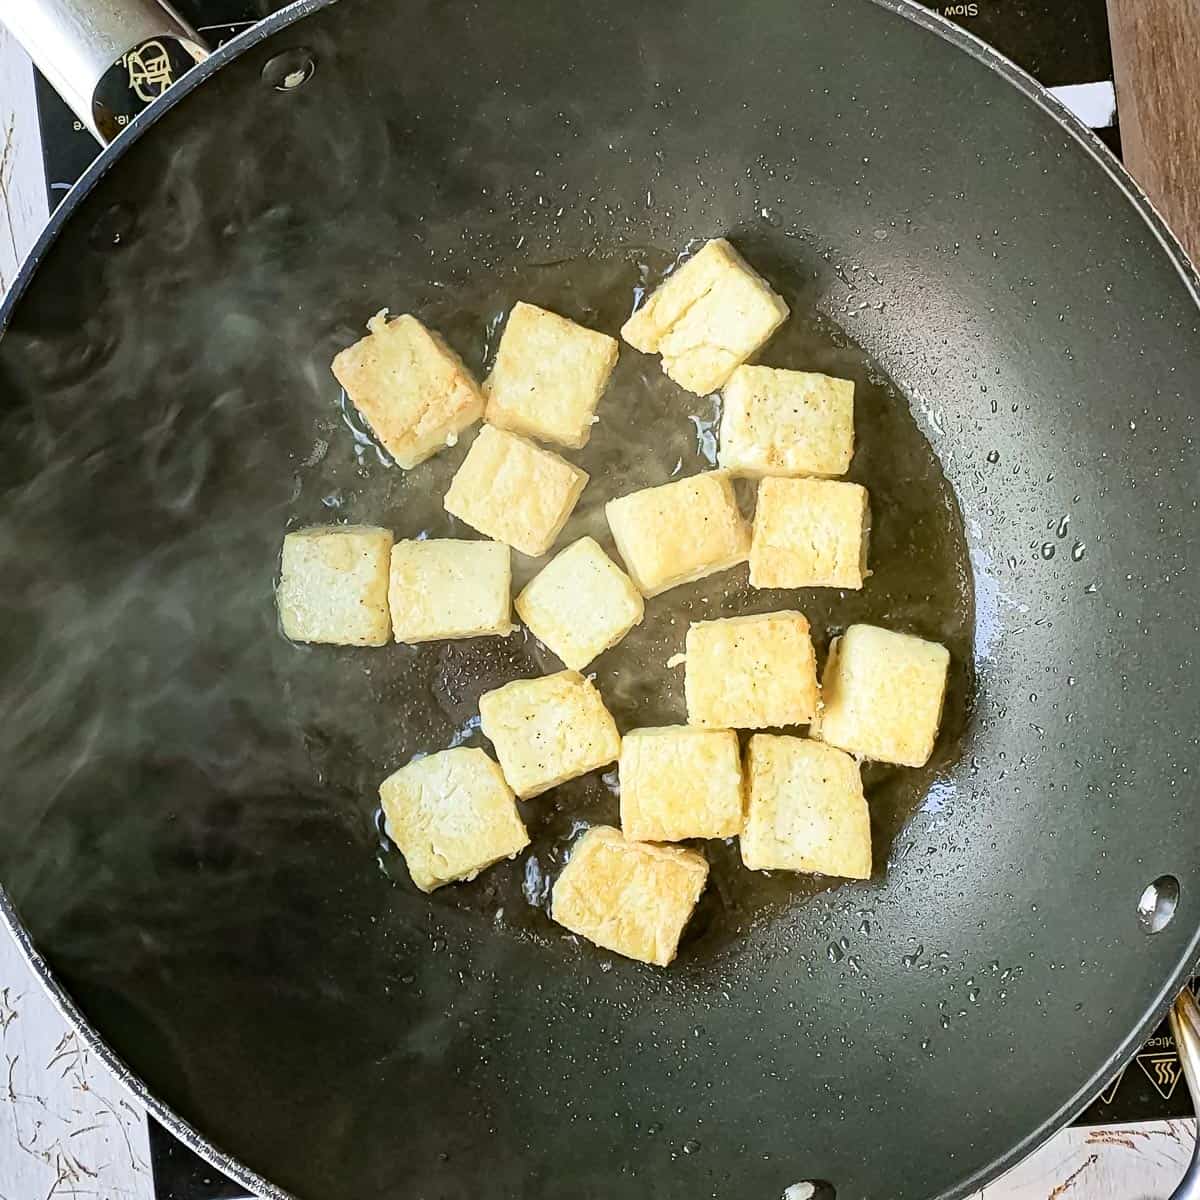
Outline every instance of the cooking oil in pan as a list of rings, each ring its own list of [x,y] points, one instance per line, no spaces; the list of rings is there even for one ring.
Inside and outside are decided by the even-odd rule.
[[[621,729],[685,722],[682,667],[668,667],[693,620],[795,607],[808,616],[822,663],[831,638],[852,622],[871,622],[938,640],[950,649],[953,665],[941,735],[931,763],[917,770],[867,764],[863,774],[872,815],[876,872],[884,872],[893,839],[938,775],[956,756],[967,719],[974,611],[972,579],[958,504],[904,397],[839,325],[796,298],[802,286],[784,263],[755,262],[792,306],[792,316],[757,357],[767,365],[822,372],[855,380],[856,450],[848,478],[867,486],[872,504],[871,577],[862,591],[753,589],[745,565],[648,600],[644,622],[588,667]],[[352,653],[305,647],[293,656],[293,717],[309,735],[314,768],[328,785],[371,805],[380,779],[413,757],[460,744],[488,745],[477,728],[479,694],[510,680],[562,669],[558,660],[521,628],[506,639],[483,638]],[[588,471],[591,479],[556,548],[588,533],[617,557],[602,511],[607,499],[715,467],[720,396],[695,397],[664,376],[657,359],[624,345],[587,447],[565,455]],[[490,365],[508,308],[522,298],[614,335],[641,295],[654,286],[671,263],[664,253],[638,251],[530,266],[467,288],[430,289],[419,310],[482,376]],[[398,471],[363,435],[358,415],[349,407],[332,445],[299,472],[292,524],[345,520],[384,524],[400,538],[479,536],[443,512],[441,499],[473,435],[410,472]],[[562,934],[546,917],[551,884],[575,837],[592,823],[618,823],[619,786],[615,764],[520,805],[533,842],[517,860],[496,865],[471,884],[440,889],[427,903],[508,927],[510,933],[552,939]],[[684,953],[699,954],[727,943],[749,922],[762,920],[838,882],[820,877],[746,871],[734,840],[696,843],[713,865],[709,887],[688,932]],[[401,857],[386,838],[376,812],[378,863],[401,887],[410,888]],[[514,588],[520,588],[545,562],[514,553]],[[740,501],[751,514],[753,486],[739,482]]]

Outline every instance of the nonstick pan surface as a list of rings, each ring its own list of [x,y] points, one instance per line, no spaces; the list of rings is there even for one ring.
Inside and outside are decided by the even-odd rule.
[[[1087,1101],[1157,1019],[1194,960],[1197,927],[1196,420],[1200,357],[1195,277],[1127,176],[1029,80],[965,35],[916,10],[862,0],[493,5],[350,0],[290,9],[214,57],[104,157],[59,212],[5,309],[0,354],[3,553],[0,879],[52,982],[183,1134],[299,1197],[775,1197],[797,1179],[828,1180],[842,1199],[959,1196],[992,1177]],[[690,618],[787,604],[810,613],[821,650],[846,621],[865,618],[946,640],[956,658],[951,703],[939,751],[925,772],[868,771],[878,871],[867,884],[740,879],[729,848],[713,846],[714,880],[676,965],[659,972],[572,942],[545,918],[545,888],[579,824],[616,815],[610,780],[598,776],[528,805],[533,852],[465,887],[419,896],[377,826],[375,786],[410,754],[468,740],[480,690],[555,664],[529,640],[360,651],[291,647],[277,631],[271,594],[282,532],[310,520],[378,521],[401,534],[457,532],[438,504],[466,443],[407,476],[384,463],[343,408],[327,363],[379,307],[422,313],[481,369],[507,305],[526,297],[614,332],[634,300],[691,241],[726,233],[786,296],[796,317],[763,360],[850,374],[860,387],[855,475],[873,488],[876,575],[860,596],[750,592],[743,570],[674,594],[598,676],[621,726],[682,719],[679,676],[665,667]],[[584,463],[597,482],[568,533],[604,533],[603,499],[710,465],[715,407],[667,388],[653,363],[628,351]],[[1167,874],[1181,887],[1175,920],[1149,936],[1135,914],[1145,885]],[[316,64],[307,83],[283,93],[263,66],[284,51]]]

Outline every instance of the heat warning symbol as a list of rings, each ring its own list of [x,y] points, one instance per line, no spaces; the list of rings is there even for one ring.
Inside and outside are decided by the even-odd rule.
[[[1180,1061],[1176,1053],[1172,1052],[1142,1053],[1135,1058],[1139,1066],[1163,1099],[1170,1099],[1182,1076]]]

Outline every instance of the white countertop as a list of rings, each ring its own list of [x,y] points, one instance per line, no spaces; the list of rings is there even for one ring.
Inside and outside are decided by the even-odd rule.
[[[8,934],[0,934],[0,1200],[53,1200],[56,1196],[101,1200],[154,1200],[144,1111],[106,1069],[78,1046],[76,1038],[39,986]],[[1191,1152],[1194,1122],[1178,1121],[1115,1127],[1064,1130],[1002,1180],[978,1195],[986,1200],[1165,1200],[1183,1173]],[[21,259],[46,220],[47,209],[30,67],[22,52],[0,28],[0,127],[3,131],[3,153],[0,159],[0,294],[11,284]]]

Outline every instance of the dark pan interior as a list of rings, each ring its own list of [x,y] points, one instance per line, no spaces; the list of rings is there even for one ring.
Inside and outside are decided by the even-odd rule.
[[[867,0],[490,5],[344,0],[255,46],[163,116],[79,202],[13,311],[0,347],[0,536],[6,572],[0,639],[0,876],[16,909],[82,1012],[151,1090],[220,1147],[298,1197],[774,1197],[801,1178],[832,1181],[841,1200],[959,1195],[1012,1157],[1130,1050],[1191,952],[1197,926],[1196,500],[1200,335],[1190,282],[1102,159],[995,70],[918,23]],[[482,687],[554,665],[529,641],[360,652],[292,647],[277,634],[271,596],[280,536],[291,523],[349,518],[447,532],[437,498],[465,445],[405,478],[353,438],[327,363],[379,306],[425,313],[479,367],[507,303],[530,297],[615,332],[634,293],[691,240],[725,233],[784,290],[797,316],[764,360],[850,373],[859,382],[861,451],[853,470],[874,489],[877,575],[860,598],[749,592],[742,572],[682,594],[598,672],[621,725],[682,718],[678,678],[664,667],[690,617],[788,604],[811,613],[822,649],[838,625],[863,616],[947,640],[957,659],[948,729],[930,769],[869,774],[879,870],[865,885],[744,882],[717,846],[713,886],[676,967],[662,973],[560,937],[537,904],[576,823],[613,817],[613,795],[600,776],[528,806],[535,852],[467,887],[420,897],[377,831],[374,786],[411,753],[465,737]],[[665,387],[652,362],[627,354],[611,414],[581,460],[599,480],[572,529],[602,533],[600,499],[708,465],[714,407]],[[1141,889],[1167,872],[1183,885],[1176,920],[1153,938],[1135,920]],[[270,56],[298,46],[316,58],[312,80],[286,94],[259,79]]]

